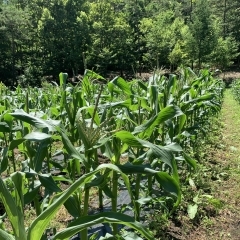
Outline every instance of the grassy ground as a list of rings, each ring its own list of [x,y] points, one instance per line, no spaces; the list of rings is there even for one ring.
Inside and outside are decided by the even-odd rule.
[[[179,236],[171,239],[202,240],[228,240],[226,239],[236,240],[240,240],[240,106],[233,98],[230,89],[227,89],[225,93],[223,106],[221,112],[220,118],[218,119],[212,135],[205,147],[205,154],[203,158],[205,162],[200,168],[201,168],[202,175],[194,178],[197,179],[202,177],[209,188],[208,192],[204,190],[204,194],[208,194],[212,197],[206,202],[199,203],[199,212],[198,219],[190,220],[186,217],[182,219],[178,235]]]

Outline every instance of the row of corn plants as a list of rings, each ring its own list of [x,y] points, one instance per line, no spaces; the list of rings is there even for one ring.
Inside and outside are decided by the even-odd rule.
[[[236,80],[232,82],[231,87],[232,93],[235,99],[239,104],[240,102],[240,79],[236,79]]]
[[[55,233],[53,239],[67,239],[79,232],[83,240],[89,239],[88,228],[99,223],[111,223],[113,237],[118,236],[120,224],[132,229],[144,239],[154,239],[152,232],[140,223],[142,218],[141,210],[147,203],[161,203],[168,215],[172,214],[181,202],[181,186],[196,168],[198,163],[191,157],[198,145],[199,137],[206,134],[212,116],[218,114],[222,104],[223,85],[222,81],[214,79],[206,69],[197,74],[188,68],[183,68],[178,75],[171,74],[168,78],[156,73],[146,83],[139,80],[127,81],[120,77],[108,81],[93,71],[87,70],[81,82],[75,87],[67,83],[67,74],[60,73],[60,87],[55,83],[45,85],[41,88],[16,88],[15,92],[0,84],[0,91],[0,197],[5,208],[6,215],[12,226],[12,232],[4,228],[4,224],[0,225],[0,239],[33,240],[47,239],[45,230],[63,204],[73,219],[66,229]],[[133,217],[123,214],[118,207],[118,197],[120,185],[124,185],[130,197]],[[99,209],[104,209],[103,198],[108,197],[111,201],[111,211],[89,214],[91,193],[91,188],[97,188]],[[28,204],[33,204],[37,217],[29,226],[25,225],[24,210]],[[99,163],[99,153],[108,159],[108,163]],[[70,186],[65,190],[61,190],[61,182],[67,182]],[[64,158],[62,162],[56,160],[55,155],[60,153]],[[52,174],[52,169],[57,169],[59,174]],[[89,238],[96,239],[97,233]]]

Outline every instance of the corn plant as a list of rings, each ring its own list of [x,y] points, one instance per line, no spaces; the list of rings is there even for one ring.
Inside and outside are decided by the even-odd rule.
[[[188,177],[196,169],[197,161],[192,158],[192,153],[197,151],[198,139],[204,137],[212,117],[217,115],[221,107],[224,86],[221,81],[213,78],[208,70],[202,70],[197,74],[188,68],[182,68],[177,75],[171,74],[168,78],[156,72],[147,83],[137,79],[129,82],[118,76],[110,81],[87,69],[81,82],[75,86],[68,84],[66,74],[60,73],[60,86],[54,85],[45,86],[41,89],[17,87],[15,91],[11,91],[1,84],[0,111],[0,172],[6,179],[0,181],[0,196],[5,207],[7,215],[13,227],[13,236],[1,228],[0,235],[3,239],[44,239],[44,232],[49,222],[63,204],[74,219],[65,230],[56,233],[53,239],[66,239],[81,231],[81,239],[88,239],[88,228],[97,223],[107,222],[112,225],[113,235],[117,236],[119,229],[118,225],[122,224],[134,229],[147,239],[154,239],[150,232],[140,224],[142,206],[150,201],[157,202],[159,197],[162,201],[170,197],[173,201],[173,205],[166,207],[168,214],[172,214],[180,204],[181,198],[181,185],[185,183],[181,172],[186,171]],[[92,187],[98,187],[99,193],[99,207],[103,210],[103,200],[104,194],[111,199],[111,212],[103,212],[89,216],[89,200]],[[123,181],[131,200],[131,204],[134,218],[119,212],[118,203],[119,182]],[[37,217],[25,231],[23,207],[33,202]],[[53,158],[53,150],[57,141],[60,145],[65,160],[60,164]],[[66,176],[52,176],[52,166],[65,172]],[[99,152],[111,162],[107,164],[100,163],[98,157]],[[69,182],[69,188],[64,191],[57,184],[61,181]],[[17,148],[23,158],[20,166],[14,153]],[[42,188],[42,196],[38,194]]]
[[[240,102],[240,83],[239,79],[235,79],[237,80],[233,81],[232,86],[232,92],[234,97],[237,102]]]
[[[93,176],[105,169],[118,172],[121,175],[125,182],[128,189],[130,189],[130,184],[127,177],[120,169],[113,165],[109,164],[103,164],[93,171],[81,177],[66,190],[55,197],[54,202],[36,218],[26,231],[24,226],[23,201],[23,182],[24,174],[20,173],[16,173],[11,176],[14,185],[15,197],[14,199],[1,178],[0,183],[1,192],[0,196],[4,204],[5,208],[13,229],[14,237],[2,229],[0,232],[1,239],[16,239],[27,240],[33,239],[40,240],[49,222],[54,216],[63,203],[80,187],[92,181]],[[87,217],[86,215],[79,218],[74,222],[71,223],[67,229],[56,234],[53,239],[66,239],[78,232],[97,223],[106,222],[123,224],[135,229],[148,239],[154,239],[150,232],[142,225],[130,217],[120,213],[107,212]]]

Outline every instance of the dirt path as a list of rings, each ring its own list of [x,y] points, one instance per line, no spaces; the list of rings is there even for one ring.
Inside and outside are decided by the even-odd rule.
[[[207,157],[211,165],[212,169],[218,173],[219,178],[212,178],[210,182],[211,188],[211,194],[223,204],[216,216],[209,217],[203,220],[185,239],[190,240],[225,240],[229,239],[234,240],[240,240],[240,106],[234,99],[229,88],[225,93],[223,106],[221,112],[219,123],[222,125],[219,132],[216,137],[214,147],[211,147]]]

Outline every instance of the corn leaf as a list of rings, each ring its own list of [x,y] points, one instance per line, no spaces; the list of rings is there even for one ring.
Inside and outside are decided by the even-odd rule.
[[[84,76],[88,77],[92,79],[105,80],[105,78],[91,70],[87,69],[86,69],[84,73]]]
[[[2,179],[0,177],[0,197],[4,206],[8,217],[13,229],[14,235],[16,240],[26,240],[26,236],[24,223],[24,219],[23,212],[20,211],[19,206],[17,206],[14,200],[4,183]]]
[[[17,204],[18,208],[20,208],[20,211],[23,212],[24,204],[24,197],[23,195],[24,191],[25,179],[25,174],[21,172],[13,172],[15,173],[11,174],[11,178],[14,184],[15,189],[15,200]]]
[[[38,177],[41,183],[46,189],[52,193],[53,192],[61,192],[61,190],[57,185],[55,181],[53,179],[51,175],[47,174],[39,174]]]
[[[46,128],[48,128],[50,132],[51,131],[55,130],[54,125],[52,124],[56,124],[55,125],[59,123],[58,121],[47,121],[37,117],[35,117],[27,113],[21,109],[16,109],[14,113],[9,113],[17,119],[30,124],[31,125],[39,129]]]
[[[15,238],[11,235],[4,231],[5,230],[0,229],[0,239],[3,240],[15,240]]]
[[[94,117],[94,121],[97,125],[98,127],[100,124],[100,119],[98,113],[96,112]],[[93,113],[94,113],[95,106],[89,106],[87,109],[89,113],[91,116],[92,117],[93,117]]]
[[[60,87],[64,87],[64,89],[66,85],[66,81],[68,77],[68,74],[66,73],[62,73],[62,71],[59,75],[60,83]]]
[[[136,230],[143,235],[146,239],[150,240],[154,240],[155,239],[148,229],[138,222],[134,220],[134,218],[124,214],[116,212],[103,212],[105,213],[101,213],[90,216],[87,216],[81,217],[69,224],[68,228],[58,233],[54,236],[53,240],[57,240],[69,238],[83,229],[87,228],[100,223],[117,223],[125,225]]]
[[[0,167],[0,173],[4,172],[7,168],[8,166],[8,147],[4,147],[1,160]]]
[[[64,147],[70,156],[79,160],[79,161],[84,163],[85,165],[85,166],[89,167],[89,165],[84,155],[79,153],[70,141],[68,137],[67,136],[65,129],[64,130],[63,126],[57,128],[60,133],[62,137],[62,141],[64,145]]]
[[[81,177],[67,189],[62,193],[56,196],[57,199],[44,211],[35,219],[29,228],[28,235],[27,233],[27,238],[28,240],[37,239],[35,240],[41,239],[41,237],[44,231],[51,220],[57,212],[58,210],[77,189],[82,186],[90,182],[91,182],[93,176],[100,172],[104,169],[109,169],[118,172],[121,176],[124,181],[129,193],[132,200],[133,202],[133,195],[131,190],[131,186],[128,177],[123,173],[121,171],[118,167],[112,164],[101,164],[97,169],[89,173],[84,175]]]
[[[39,180],[39,185],[33,187],[35,188],[25,194],[24,195],[24,204],[28,204],[32,202],[37,195],[38,195],[41,184]]]
[[[48,151],[48,145],[50,144],[50,140],[48,139],[41,141],[37,149],[37,151],[34,157],[34,170],[37,172],[41,171],[42,169],[43,162],[46,157],[47,157]]]
[[[6,132],[10,132],[11,131],[9,125],[5,122],[0,122],[0,132],[4,132],[5,133]]]
[[[34,141],[40,142],[45,140],[51,138],[51,135],[41,132],[32,132],[28,134],[23,137],[25,140]]]
[[[128,174],[155,174],[159,172],[154,170],[153,170],[149,164],[143,165],[134,165],[130,163],[126,163],[128,164],[120,165],[116,165],[123,173]]]
[[[125,94],[130,95],[132,94],[129,84],[122,78],[120,77],[116,77],[110,82],[112,83],[120,88]]]
[[[195,170],[197,166],[197,164],[195,160],[193,159],[187,154],[183,152],[183,156],[186,162]]]
[[[171,212],[173,212],[179,205],[181,201],[181,191],[179,183],[172,177],[167,173],[165,172],[160,172],[155,175],[156,179],[163,188],[166,191],[170,193],[176,197],[177,197],[177,201],[175,203],[173,208]]]
[[[13,150],[14,148],[19,147],[17,146],[21,144],[26,140],[22,138],[20,139],[15,139],[11,141],[9,146],[9,150]]]
[[[116,136],[117,137],[121,139],[121,141],[129,146],[134,147],[143,147],[148,148],[150,149],[149,154],[149,155],[153,155],[158,158],[160,159],[167,164],[173,169],[172,160],[174,158],[172,153],[168,150],[161,146],[156,145],[149,142],[141,139],[134,136],[130,132],[124,131],[120,131],[115,134]]]
[[[178,116],[183,115],[183,113],[179,107],[175,106],[171,105],[173,106],[168,106],[163,109],[156,115],[142,125],[138,126],[134,129],[133,134],[145,132],[145,135],[150,136],[152,133],[155,127],[163,123],[168,120]]]

